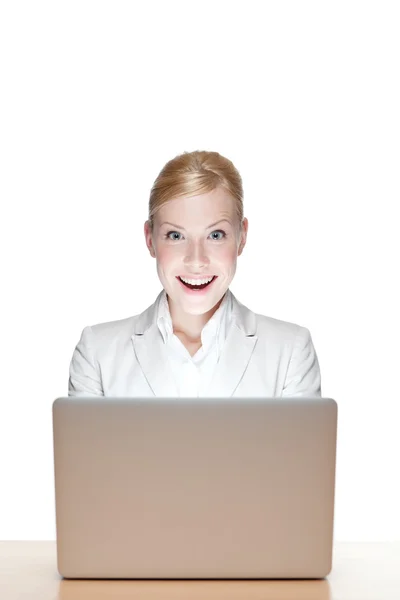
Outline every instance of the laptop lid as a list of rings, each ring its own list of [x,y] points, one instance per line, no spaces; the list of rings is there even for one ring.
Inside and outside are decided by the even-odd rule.
[[[332,559],[337,421],[337,404],[332,398],[176,398],[119,398],[91,397],[58,397],[53,404],[54,458],[58,571],[64,577],[81,578],[323,578],[331,571]]]

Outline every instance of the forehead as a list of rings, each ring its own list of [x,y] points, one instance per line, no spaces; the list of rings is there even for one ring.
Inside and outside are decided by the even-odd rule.
[[[234,199],[227,191],[222,188],[217,188],[211,192],[189,197],[173,199],[163,205],[157,214],[157,220],[161,224],[166,220],[183,226],[191,224],[196,225],[208,225],[222,218],[227,218],[232,221],[235,214],[235,203]]]

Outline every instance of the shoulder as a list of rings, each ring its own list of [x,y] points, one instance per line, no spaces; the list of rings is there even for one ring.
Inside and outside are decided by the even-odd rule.
[[[310,335],[309,329],[296,323],[282,320],[265,315],[254,313],[256,318],[257,326],[257,333],[258,337],[264,339],[269,342],[275,343],[287,343],[294,344],[301,343],[301,340],[307,340]]]
[[[123,342],[129,340],[133,334],[136,320],[138,315],[133,316],[121,319],[93,324],[85,328],[85,330],[89,330],[91,338],[96,345],[103,344],[111,345],[115,341]]]
[[[257,335],[258,337],[274,344],[287,342],[292,343],[300,338],[307,338],[309,335],[309,330],[305,327],[296,323],[279,319],[266,315],[254,312],[236,299],[238,298],[233,297],[234,313],[246,330],[247,334],[251,333]]]
[[[163,289],[158,295],[154,303],[141,312],[132,316],[117,320],[95,324],[91,326],[93,333],[97,336],[99,340],[103,339],[116,338],[123,340],[128,338],[130,339],[135,333],[140,335],[146,332],[151,326],[155,324],[159,304],[163,294]]]
[[[282,335],[283,334],[297,334],[300,329],[306,329],[300,325],[296,323],[282,320],[269,316],[261,314],[254,313],[256,318],[257,324],[257,328],[262,332],[267,332],[270,334]]]

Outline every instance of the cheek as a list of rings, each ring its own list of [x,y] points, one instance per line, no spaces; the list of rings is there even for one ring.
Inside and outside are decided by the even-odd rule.
[[[161,243],[157,243],[155,246],[157,258],[160,260],[164,260],[168,257],[169,249],[165,244]]]
[[[177,260],[178,254],[175,249],[164,245],[160,245],[157,249],[157,262],[161,265],[166,265],[171,264]]]
[[[220,252],[216,253],[215,254],[215,260],[219,262],[221,264],[227,265],[227,266],[232,264],[235,263],[237,256],[236,248],[233,246],[222,248]]]

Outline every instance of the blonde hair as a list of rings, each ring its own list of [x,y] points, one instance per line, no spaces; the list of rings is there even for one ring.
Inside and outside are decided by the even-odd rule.
[[[228,191],[233,198],[235,206],[235,210],[240,230],[243,219],[243,188],[241,176],[231,161],[217,152],[196,150],[178,155],[165,164],[156,179],[151,189],[149,201],[149,213],[148,218],[151,232],[154,227],[154,216],[164,204],[173,199],[192,196],[213,191],[216,187],[222,187]]]

